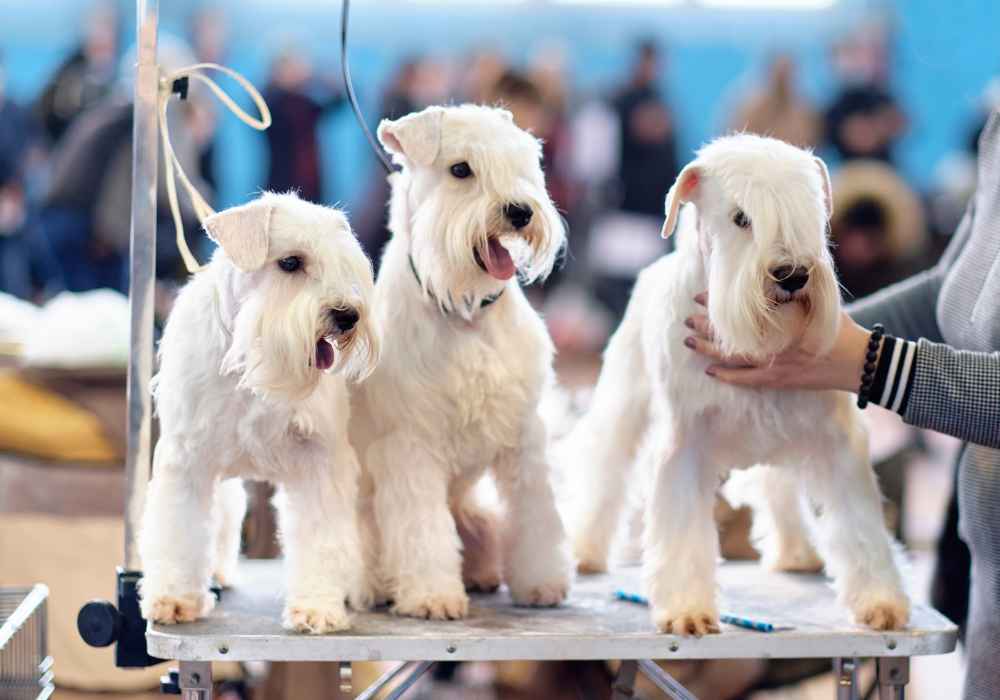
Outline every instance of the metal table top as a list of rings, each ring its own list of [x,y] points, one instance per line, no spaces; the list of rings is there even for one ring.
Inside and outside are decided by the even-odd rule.
[[[723,624],[722,633],[698,638],[656,634],[646,607],[613,599],[614,590],[639,591],[639,568],[624,568],[603,576],[578,576],[568,601],[560,608],[534,609],[514,607],[507,593],[472,595],[469,618],[459,622],[433,622],[392,616],[384,609],[354,615],[354,629],[337,635],[311,636],[286,632],[281,626],[282,574],[281,561],[242,561],[241,584],[225,592],[219,605],[205,621],[175,626],[151,625],[147,632],[148,652],[156,657],[186,661],[215,660],[328,661],[487,660],[769,658],[911,656],[948,653],[956,647],[957,628],[939,613],[925,606],[915,606],[908,629],[886,634],[851,625],[847,610],[838,605],[827,580],[817,575],[767,573],[754,562],[730,562],[719,566],[721,611],[794,628],[765,634]]]

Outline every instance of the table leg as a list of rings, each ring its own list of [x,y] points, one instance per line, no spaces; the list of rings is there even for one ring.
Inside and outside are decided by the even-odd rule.
[[[859,660],[856,658],[836,658],[834,661],[834,676],[836,684],[836,700],[859,700],[859,683],[858,678]]]
[[[213,692],[212,670],[210,662],[197,661],[179,661],[179,680],[182,700],[212,700]]]
[[[385,700],[397,700],[433,666],[435,662],[431,661],[422,661],[420,662],[405,662],[384,674],[355,699],[358,700],[372,700],[385,687],[397,677],[406,672],[405,676],[399,685],[385,697]]]
[[[905,687],[909,680],[909,657],[883,657],[877,659],[877,676],[879,691],[879,700],[903,700],[905,695]]]
[[[644,659],[638,661],[640,671],[669,698],[673,700],[697,700],[697,698],[693,695],[669,674],[661,668],[654,661]]]
[[[636,660],[623,660],[621,664],[612,686],[612,696],[611,700],[631,700],[634,695],[634,687],[638,666]]]

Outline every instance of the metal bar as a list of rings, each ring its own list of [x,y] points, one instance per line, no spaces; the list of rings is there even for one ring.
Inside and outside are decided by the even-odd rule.
[[[611,700],[631,700],[634,696],[634,687],[638,666],[636,660],[623,660],[613,683]]]
[[[213,685],[211,663],[202,661],[179,661],[179,682],[182,700],[212,700],[213,690]]]
[[[355,700],[371,700],[384,688],[405,671],[406,675],[403,680],[384,700],[397,700],[421,677],[434,665],[434,661],[423,661],[419,662],[405,662],[384,674],[371,685],[362,693]]]
[[[158,0],[137,0],[137,55],[138,59],[133,108],[133,155],[129,281],[130,323],[130,343],[127,391],[127,441],[124,564],[127,570],[138,571],[141,567],[136,541],[141,521],[151,462],[151,407],[150,384],[153,362],[153,331],[158,153],[157,108],[159,77],[157,54]]]
[[[858,671],[860,664],[858,658],[836,658],[834,661],[834,676],[836,684],[836,700],[859,700],[859,690]]]
[[[699,700],[679,683],[668,673],[662,669],[653,661],[646,659],[638,660],[639,671],[645,676],[665,694],[669,698],[673,700]]]
[[[910,661],[909,657],[881,657],[876,660],[879,695],[879,700],[904,700],[905,694],[905,687],[909,681],[909,673]]]

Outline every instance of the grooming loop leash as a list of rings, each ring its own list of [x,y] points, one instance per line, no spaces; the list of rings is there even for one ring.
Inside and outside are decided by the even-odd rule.
[[[341,52],[341,65],[346,94],[354,115],[368,142],[379,161],[388,174],[398,171],[382,148],[381,148],[369,129],[359,106],[352,82],[348,59],[347,44],[349,20],[350,0],[341,0],[341,30],[340,34]]]
[[[188,271],[193,274],[202,268],[189,249],[184,234],[175,178],[179,180],[187,192],[196,215],[201,223],[215,212],[197,190],[186,174],[172,146],[167,121],[167,106],[173,94],[178,94],[181,99],[186,99],[189,80],[193,79],[205,84],[230,111],[245,124],[259,131],[266,130],[272,123],[271,115],[266,103],[258,90],[241,74],[229,68],[213,63],[198,63],[161,76],[158,97],[158,121],[165,159],[165,170],[167,194],[176,232],[176,243]],[[255,118],[244,110],[211,78],[207,76],[207,71],[217,71],[229,76],[239,84],[254,103],[261,117]]]

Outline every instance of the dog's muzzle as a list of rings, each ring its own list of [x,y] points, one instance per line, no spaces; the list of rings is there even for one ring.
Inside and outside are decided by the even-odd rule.
[[[791,294],[803,288],[808,283],[809,277],[809,271],[806,267],[798,266],[785,265],[774,268],[769,272],[777,284],[782,290]]]
[[[321,371],[325,371],[332,367],[335,362],[338,342],[342,344],[342,339],[354,330],[360,318],[358,311],[352,308],[334,308],[329,311],[329,332],[321,337],[316,341],[314,357],[314,366]]]

